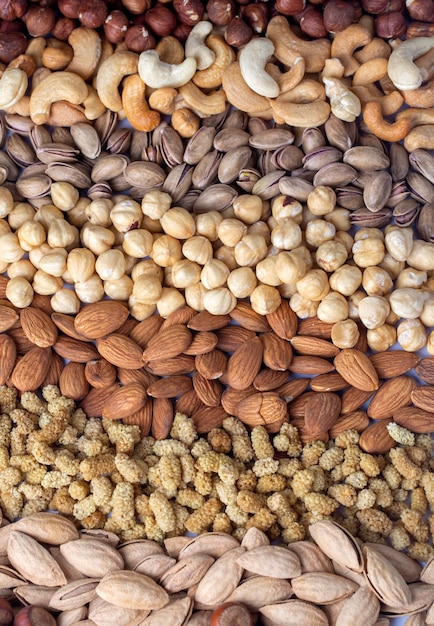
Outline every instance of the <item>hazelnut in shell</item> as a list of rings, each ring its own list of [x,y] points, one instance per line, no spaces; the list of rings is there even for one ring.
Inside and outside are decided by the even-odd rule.
[[[177,18],[173,11],[163,5],[156,5],[145,14],[145,24],[151,29],[153,33],[159,37],[165,37],[171,35],[177,26]]]
[[[227,26],[236,14],[235,4],[233,0],[209,0],[206,7],[208,18],[214,25],[222,27]]]

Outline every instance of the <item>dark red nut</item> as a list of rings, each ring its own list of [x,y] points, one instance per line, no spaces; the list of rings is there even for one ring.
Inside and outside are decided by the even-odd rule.
[[[108,14],[108,8],[106,2],[103,0],[83,0],[78,17],[82,25],[83,26],[89,28],[97,28],[103,25]]]
[[[268,4],[263,2],[252,4],[247,5],[241,10],[241,15],[247,24],[251,27],[254,32],[261,34],[265,32],[268,24],[269,18],[269,13]]]
[[[434,21],[434,0],[411,0],[406,3],[408,12],[409,12],[411,19],[424,22],[429,22]]]
[[[391,0],[389,6],[386,12],[397,11],[404,13],[405,9],[405,0]]]
[[[284,15],[295,15],[302,12],[306,6],[306,0],[276,0],[275,7],[278,12]]]
[[[239,16],[235,16],[231,21],[226,28],[224,33],[224,37],[227,43],[232,46],[236,48],[240,47],[248,43],[253,36],[253,32],[249,25]]]
[[[73,19],[77,19],[79,15],[81,6],[81,0],[58,0],[58,7],[61,13],[66,17]]]
[[[62,41],[67,41],[69,37],[73,30],[80,25],[73,19],[62,16],[56,22],[53,28],[52,33],[53,37]]]
[[[429,37],[434,35],[434,23],[412,22],[408,27],[406,33],[406,39],[409,39],[421,36],[425,36]]]
[[[22,33],[9,33],[0,33],[0,61],[3,63],[9,63],[18,56],[24,52],[27,47],[27,37]]]
[[[35,5],[29,8],[23,19],[25,22],[28,33],[33,37],[47,36],[54,27],[56,20],[56,16],[54,10],[49,7],[42,7]]]
[[[324,25],[328,32],[339,32],[343,30],[353,23],[355,11],[351,3],[350,3],[345,0],[329,0],[323,10],[323,17]]]
[[[153,33],[159,37],[163,37],[171,35],[177,26],[177,18],[173,11],[163,5],[157,5],[145,13],[145,23],[153,32]]]
[[[0,18],[7,21],[11,21],[15,19],[20,18],[25,14],[28,5],[27,0],[0,0]]]
[[[128,49],[133,52],[140,53],[147,50],[154,49],[156,44],[155,38],[153,36],[146,27],[138,25],[134,25],[129,27],[125,35],[125,43]]]
[[[14,626],[56,626],[57,622],[53,615],[43,608],[35,605],[31,605],[23,608],[15,615],[15,619],[13,623]]]
[[[173,7],[177,15],[179,21],[183,24],[194,26],[198,22],[201,20],[204,14],[205,8],[200,0],[174,0]]]
[[[377,14],[381,14],[387,11],[390,5],[390,0],[362,0],[362,6],[364,11],[368,13]]]
[[[14,613],[11,604],[6,600],[0,597],[0,626],[9,626],[13,624],[14,618]]]
[[[152,4],[151,0],[122,0],[122,5],[131,13],[135,15],[139,15],[150,9]]]
[[[364,12],[360,2],[360,0],[350,0],[350,4],[351,4],[354,10],[353,22],[355,22],[359,21],[362,16]]]
[[[239,603],[231,602],[226,602],[213,611],[210,620],[210,626],[253,626],[254,621],[252,615],[247,608],[247,607]]]
[[[215,26],[226,27],[236,14],[235,4],[233,0],[209,0],[206,6],[206,10],[208,15],[208,18]]]
[[[123,12],[119,10],[113,10],[107,17],[104,23],[103,27],[105,36],[110,43],[119,43],[124,41],[126,32],[129,26],[129,20]]]
[[[22,32],[24,29],[24,24],[21,19],[17,19],[12,21],[2,20],[0,18],[0,33],[5,32],[11,33],[14,32]]]
[[[300,27],[303,32],[311,37],[316,38],[325,38],[328,32],[324,24],[323,15],[321,11],[312,7],[308,7],[302,12],[299,23]]]
[[[378,16],[375,20],[374,25],[377,36],[387,39],[401,37],[405,34],[407,27],[406,19],[402,13],[396,12],[390,12]]]
[[[193,27],[185,24],[178,24],[174,32],[173,31],[173,36],[177,39],[182,43],[185,43]]]

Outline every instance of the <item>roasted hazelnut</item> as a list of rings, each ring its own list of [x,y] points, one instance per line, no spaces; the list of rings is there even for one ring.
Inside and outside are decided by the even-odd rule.
[[[174,0],[173,7],[176,12],[179,21],[183,24],[195,26],[194,25],[201,20],[204,14],[205,8],[200,0]]]
[[[162,5],[157,5],[145,13],[145,24],[152,30],[154,34],[160,37],[163,37],[171,35],[177,26],[177,19],[175,14],[169,8]]]
[[[387,9],[387,12],[396,11],[404,12],[406,4],[405,5],[405,0],[390,0],[390,3]]]
[[[362,0],[362,7],[365,12],[375,14],[379,14],[383,13],[387,11],[390,5],[390,0]]]
[[[399,38],[405,34],[407,26],[406,20],[403,14],[399,12],[390,12],[378,16],[375,20],[374,25],[377,36],[387,39],[394,38]]]
[[[185,43],[193,27],[185,24],[178,24],[175,30],[172,34],[176,39],[182,43]]]
[[[52,33],[53,37],[62,41],[67,41],[69,37],[72,32],[79,24],[74,20],[63,16],[58,19],[55,24],[53,28]]]
[[[27,0],[2,0],[0,3],[0,18],[7,21],[11,21],[21,17],[25,14],[28,5]]]
[[[14,626],[37,626],[41,625],[48,626],[56,626],[56,620],[53,615],[43,608],[35,605],[29,605],[19,610],[15,615]]]
[[[47,36],[52,30],[56,21],[54,10],[48,7],[41,7],[36,5],[29,8],[23,19],[24,19],[28,33],[33,37]]]
[[[228,25],[235,15],[236,12],[234,0],[209,0],[206,6],[209,21],[210,21],[216,26],[224,27]]]
[[[275,7],[278,12],[284,15],[294,15],[298,14],[302,12],[306,6],[306,0],[276,0]]]
[[[155,49],[156,42],[152,34],[143,26],[138,25],[134,25],[129,27],[125,35],[125,43],[128,49],[133,52],[140,53],[146,50]]]
[[[77,19],[79,15],[81,6],[81,0],[58,0],[58,7],[61,13],[66,17],[73,19]]]
[[[434,23],[412,22],[408,27],[406,33],[406,39],[410,39],[416,37],[425,36],[430,37],[434,35]]]
[[[232,46],[236,48],[240,47],[248,43],[252,37],[253,33],[252,29],[248,25],[241,17],[235,16],[231,21],[226,28],[224,33],[224,37],[227,43]]]
[[[316,38],[322,38],[326,36],[328,31],[325,26],[322,13],[318,10],[312,7],[308,7],[302,12],[299,23],[300,27],[303,32],[311,37]]]
[[[23,33],[17,32],[5,32],[0,34],[0,62],[8,64],[8,63],[21,54],[24,53],[27,47],[27,38]]]
[[[89,28],[97,28],[103,25],[108,13],[107,3],[103,0],[83,0],[78,18],[83,26]]]
[[[122,5],[131,13],[135,15],[139,15],[150,9],[152,4],[151,0],[122,0]]]
[[[260,2],[262,3],[249,4],[245,6],[242,10],[241,15],[248,25],[252,28],[254,32],[259,33],[259,34],[264,33],[267,27],[269,18],[269,11],[267,3]]]
[[[11,604],[6,600],[0,597],[0,626],[8,626],[12,625],[14,618],[14,613]]]
[[[19,19],[14,20],[10,21],[0,19],[0,33],[5,32],[11,33],[14,32],[22,32],[24,29],[24,23]]]
[[[119,43],[124,41],[126,32],[129,26],[129,20],[123,12],[119,10],[113,10],[107,17],[104,23],[103,27],[105,36],[110,43]]]
[[[411,0],[406,3],[408,12],[413,20],[424,22],[430,22],[434,21],[434,0]]]
[[[329,0],[326,5],[323,11],[323,19],[325,28],[330,32],[339,32],[345,29],[353,22],[355,11],[351,3],[350,3],[345,0]]]

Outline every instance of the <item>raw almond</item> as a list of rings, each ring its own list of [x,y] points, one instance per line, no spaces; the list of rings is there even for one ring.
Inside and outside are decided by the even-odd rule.
[[[92,388],[84,399],[80,402],[80,406],[88,417],[101,417],[103,408],[106,403],[112,394],[119,389],[120,385],[116,382],[115,384],[97,388]]]
[[[423,381],[428,384],[434,384],[434,356],[429,356],[431,357],[426,357],[420,360],[418,364],[414,367],[415,374]]]
[[[324,339],[331,339],[331,332],[333,325],[332,323],[328,323],[321,320],[318,317],[314,316],[299,321],[297,333],[299,335],[304,335],[312,337],[316,337]]]
[[[339,352],[339,348],[326,339],[306,336],[296,336],[292,338],[291,343],[293,349],[302,355],[310,355],[327,358],[335,357]]]
[[[415,433],[423,434],[424,433],[430,433],[434,431],[434,412],[431,412],[417,408],[413,406],[405,406],[407,407],[402,407],[394,411],[393,416],[393,420],[399,425],[406,428]]]
[[[151,361],[147,364],[147,368],[154,376],[168,376],[186,374],[193,372],[195,368],[195,359],[192,355],[180,354],[178,356],[168,359],[155,360]]]
[[[330,437],[335,438],[339,434],[347,430],[355,430],[362,433],[369,425],[369,419],[366,411],[361,410],[357,410],[343,415],[341,415],[331,427],[329,431]]]
[[[130,425],[137,425],[140,429],[140,433],[142,438],[148,436],[152,425],[153,415],[153,405],[152,401],[148,401],[137,411],[123,418],[122,423]]]
[[[11,337],[5,334],[0,334],[0,385],[4,385],[11,374],[16,361],[17,351],[15,343]]]
[[[173,376],[169,376],[159,379],[150,385],[147,390],[148,395],[157,398],[173,398],[183,394],[192,388],[192,380],[190,377],[183,375],[175,375]]]
[[[350,413],[358,409],[369,400],[369,398],[373,395],[373,391],[365,391],[358,389],[355,387],[351,387],[342,394],[342,400],[341,413],[344,414]]]
[[[222,390],[223,392],[222,386],[218,380],[211,380],[204,377],[198,372],[194,372],[192,378],[193,386],[200,400],[207,406],[219,406],[221,402]]]
[[[233,415],[237,409],[238,404],[243,400],[257,393],[257,391],[253,386],[253,385],[243,390],[236,390],[227,386],[222,395],[221,402],[224,409],[229,415]]]
[[[151,317],[139,322],[129,334],[129,337],[134,341],[144,350],[147,344],[152,337],[158,333],[164,321],[162,317],[158,315],[152,315]]]
[[[370,402],[367,412],[369,417],[376,420],[391,418],[395,410],[407,405],[411,403],[414,390],[416,386],[414,379],[408,376],[402,375],[385,381],[376,392]]]
[[[420,359],[416,354],[400,350],[387,350],[389,351],[379,352],[370,356],[369,359],[377,372],[379,378],[392,378],[404,374],[416,366]]]
[[[146,389],[139,383],[130,383],[121,387],[113,393],[103,405],[101,414],[103,418],[112,419],[122,419],[122,418],[138,411],[148,400]]]
[[[288,300],[282,300],[278,308],[272,313],[266,315],[267,320],[274,333],[282,339],[285,340],[289,340],[293,338],[297,331],[298,324],[298,320],[297,316],[290,306]]]
[[[318,392],[308,398],[305,408],[305,428],[313,435],[328,431],[334,424],[339,416],[341,405],[341,401],[338,395],[330,392]]]
[[[396,445],[395,441],[389,434],[387,428],[387,424],[391,422],[390,418],[370,424],[361,434],[359,440],[359,446],[366,452],[373,454],[383,454],[387,452]]]
[[[273,392],[256,393],[241,401],[237,406],[235,414],[239,419],[251,427],[270,424],[284,420],[287,416],[287,406],[285,401],[277,394]]]
[[[204,377],[211,380],[220,378],[225,373],[227,365],[227,356],[220,350],[214,349],[204,354],[197,355],[195,358],[194,365],[195,369]]]
[[[287,381],[289,374],[288,370],[279,371],[265,367],[267,368],[262,368],[258,374],[255,378],[253,382],[253,386],[259,391],[271,391],[276,389],[280,387]]]
[[[266,317],[255,312],[247,302],[239,301],[233,310],[229,314],[230,318],[238,323],[243,328],[257,332],[266,332],[271,330]]]
[[[179,324],[175,324],[160,331],[150,339],[144,352],[142,357],[145,362],[173,358],[184,352],[186,348],[188,348],[192,341],[192,333],[185,325]]]
[[[11,382],[20,392],[29,391],[33,391],[37,389],[41,386],[48,372],[52,357],[51,347],[41,348],[35,345],[31,350],[24,355],[16,364],[11,375]]]
[[[158,440],[164,439],[168,437],[172,427],[174,415],[172,402],[166,398],[154,398],[152,401],[152,415],[151,432],[153,437]]]
[[[295,356],[293,357],[289,366],[289,370],[294,373],[304,375],[317,375],[332,372],[335,370],[335,366],[331,362],[324,358],[315,356],[309,356]]]
[[[348,387],[348,383],[344,380],[340,374],[336,372],[330,372],[322,375],[318,375],[312,378],[311,382],[311,386],[312,390],[320,392],[333,391],[339,391]]]
[[[55,344],[58,336],[58,331],[56,326],[52,320],[43,310],[31,306],[21,309],[20,318],[21,325],[25,333],[32,343],[42,348],[52,346]]]
[[[41,385],[43,387],[50,385],[59,385],[60,377],[64,367],[64,361],[59,355],[52,351],[50,364],[46,375]]]
[[[424,385],[416,386],[415,384],[411,391],[411,400],[415,406],[422,410],[431,411],[434,407],[434,385]]]
[[[229,357],[226,370],[225,377],[228,385],[238,390],[245,389],[250,386],[261,368],[263,351],[261,340],[257,336],[255,338],[245,342]]]
[[[187,305],[181,307],[170,313],[168,317],[163,319],[163,323],[161,327],[161,330],[167,329],[169,326],[181,324],[187,326],[190,320],[196,315],[196,311]]]
[[[128,308],[120,302],[115,300],[104,300],[83,306],[75,317],[74,322],[75,330],[80,334],[90,339],[97,339],[114,332],[121,327],[128,317],[129,313]]]
[[[188,323],[187,322],[187,327],[193,330],[198,331],[212,331],[223,328],[228,325],[231,319],[229,315],[214,315],[206,311],[201,311],[192,317]]]
[[[18,313],[12,307],[4,305],[0,305],[0,332],[4,332],[10,329],[19,319]]]
[[[278,394],[284,398],[287,403],[291,401],[302,394],[306,389],[309,384],[310,380],[309,378],[297,378],[288,381],[283,385],[275,390]]]
[[[59,377],[59,385],[61,394],[76,401],[82,400],[87,394],[90,386],[85,376],[85,368],[84,364],[71,361],[64,365]]]
[[[206,331],[203,331],[196,333],[190,345],[185,349],[184,353],[188,355],[192,355],[194,356],[207,353],[214,349],[218,343],[218,339],[216,334],[211,332]]]
[[[340,351],[334,359],[334,364],[338,372],[348,383],[357,388],[366,391],[372,391],[378,389],[379,383],[378,374],[369,358],[362,352],[353,348],[345,348]]]
[[[197,431],[200,434],[207,433],[214,428],[221,428],[223,421],[229,416],[222,407],[202,406],[193,411],[191,415]]]
[[[158,379],[158,378],[151,373],[146,370],[142,369],[138,369],[134,370],[130,369],[118,368],[114,370],[117,371],[117,377],[119,382],[124,385],[130,383],[134,382],[139,383],[146,388]]]
[[[256,337],[256,335],[254,331],[246,329],[240,326],[235,326],[231,325],[216,331],[216,334],[218,338],[218,342],[216,348],[227,353],[232,353],[244,343]]]
[[[180,396],[175,400],[174,409],[177,412],[183,413],[190,416],[196,411],[204,407],[203,403],[198,397],[193,387],[191,390]]]
[[[86,363],[87,361],[95,359],[99,357],[99,353],[93,344],[66,336],[59,336],[56,342],[53,346],[53,350],[63,358],[69,360],[81,363]]]
[[[295,398],[295,399],[288,402],[288,411],[290,416],[294,418],[303,418],[303,424],[304,420],[306,405],[310,398],[314,396],[316,392],[310,391],[306,391]]]
[[[93,387],[104,387],[113,384],[116,379],[116,367],[103,358],[98,359],[90,360],[85,365],[85,377],[88,383]]]
[[[286,370],[288,369],[293,357],[291,343],[281,338],[273,332],[269,333],[261,333],[260,337],[263,348],[263,361],[266,366],[273,370]]]
[[[65,335],[73,338],[78,340],[85,341],[90,343],[92,340],[85,337],[76,331],[74,324],[74,317],[63,313],[55,312],[51,314],[51,319],[57,328]]]
[[[130,338],[118,333],[113,333],[96,341],[98,356],[100,355],[113,365],[127,369],[139,369],[145,365],[142,356],[142,349]]]

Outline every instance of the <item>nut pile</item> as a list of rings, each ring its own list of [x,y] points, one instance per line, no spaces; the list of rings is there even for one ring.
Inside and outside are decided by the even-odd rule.
[[[356,542],[347,531],[334,522],[322,521],[310,526],[311,540],[271,546],[266,534],[252,527],[240,542],[224,533],[207,533],[195,538],[175,538],[166,540],[164,547],[147,540],[122,543],[111,533],[85,531],[79,532],[65,517],[41,513],[11,524],[0,530],[1,553],[7,565],[2,565],[2,592],[11,602],[31,605],[18,611],[15,625],[22,626],[19,615],[34,616],[31,624],[91,623],[100,626],[143,624],[179,625],[238,624],[244,626],[259,623],[281,626],[343,625],[366,626],[388,623],[387,618],[410,614],[428,625],[432,622],[433,585],[433,559],[423,569],[415,560],[387,546]],[[14,610],[7,601],[1,600],[5,624],[11,624]]]

